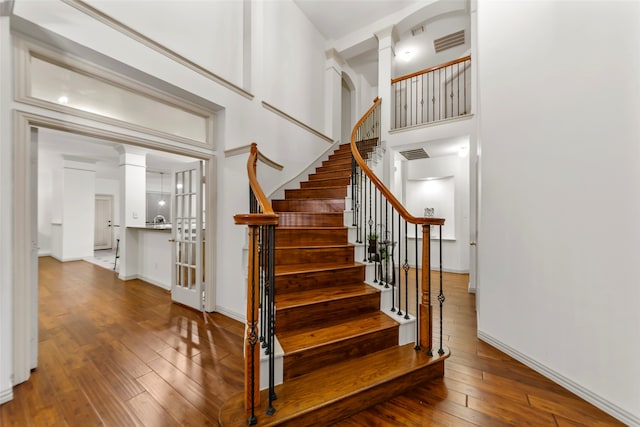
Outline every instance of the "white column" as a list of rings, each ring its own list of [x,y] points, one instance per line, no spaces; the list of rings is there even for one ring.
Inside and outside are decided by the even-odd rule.
[[[120,155],[120,215],[119,272],[119,278],[125,280],[136,278],[138,274],[138,234],[137,229],[131,227],[144,227],[146,216],[146,157],[142,151],[133,147],[123,147],[119,147]]]
[[[325,133],[335,140],[341,140],[342,118],[342,65],[344,62],[335,49],[330,49],[325,52],[326,57],[325,78]],[[342,144],[348,141],[341,141]]]
[[[389,137],[389,133],[391,121],[391,115],[392,95],[391,80],[394,70],[395,44],[397,39],[394,26],[390,26],[374,34],[378,40],[378,96],[382,98],[380,122],[380,133],[381,145],[384,149],[383,168],[383,172],[382,181],[390,187],[392,174],[393,162],[390,156],[390,152],[386,147]]]

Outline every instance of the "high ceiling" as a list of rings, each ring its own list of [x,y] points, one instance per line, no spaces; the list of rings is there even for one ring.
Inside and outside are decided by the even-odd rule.
[[[327,40],[335,40],[341,38],[408,6],[425,1],[419,0],[294,0],[297,5]]]

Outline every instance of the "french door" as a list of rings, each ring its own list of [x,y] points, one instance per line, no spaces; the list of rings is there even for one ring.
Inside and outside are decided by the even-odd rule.
[[[171,292],[173,301],[183,304],[198,310],[203,310],[204,256],[203,233],[203,213],[202,202],[203,196],[202,161],[197,161],[183,165],[173,173],[172,234],[173,249],[172,254],[173,263],[172,274],[172,285]]]

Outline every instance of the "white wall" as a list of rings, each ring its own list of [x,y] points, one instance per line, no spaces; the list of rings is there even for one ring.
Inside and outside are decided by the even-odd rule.
[[[640,2],[522,2],[480,1],[478,7],[478,65],[482,195],[479,236],[478,305],[480,336],[506,349],[631,425],[640,425],[640,287],[637,279],[640,233],[640,96]]]
[[[39,150],[38,175],[38,233],[37,240],[40,256],[50,255],[61,261],[79,259],[93,255],[95,196],[95,188],[96,184],[94,164],[75,161],[63,160],[61,155],[45,150]]]
[[[76,162],[70,162],[66,160],[64,174],[64,194],[62,199],[63,207],[62,234],[63,261],[83,258],[93,256],[94,246],[95,190],[95,165]]]
[[[137,229],[138,239],[138,277],[143,280],[168,290],[171,289],[172,266],[171,247],[169,240],[172,237],[170,231],[147,230]]]
[[[260,70],[264,84],[260,91],[264,95],[264,100],[282,109],[289,111],[291,115],[317,129],[324,129],[324,96],[325,42],[320,34],[296,5],[291,1],[264,2],[262,34],[263,63]]]
[[[155,2],[151,5],[145,2],[90,0],[90,4],[192,61],[208,69],[215,70],[218,75],[238,85],[242,85],[243,67],[242,61],[243,45],[243,1],[224,0],[212,1],[167,1]]]
[[[269,103],[318,130],[322,130],[324,122],[324,39],[291,1],[251,2],[251,81],[248,87],[254,97],[244,96],[173,60],[62,2],[17,2],[14,9],[15,14],[61,36],[87,47],[109,59],[103,62],[150,84],[158,84],[117,64],[122,63],[219,106],[216,119],[214,150],[217,154],[218,172],[216,185],[218,194],[218,213],[215,251],[225,258],[216,262],[216,310],[238,318],[244,318],[244,291],[240,285],[243,275],[241,259],[245,228],[233,225],[233,214],[248,211],[248,186],[245,169],[247,155],[225,158],[224,151],[257,141],[263,154],[286,167],[282,172],[267,168],[260,171],[261,180],[267,194],[292,179],[327,148],[327,142],[264,108],[261,101]],[[138,29],[162,44],[165,40],[157,34],[166,31],[165,19],[175,19],[169,12],[150,3],[139,4],[132,19],[139,19],[141,13],[138,7],[154,9],[150,12],[166,14],[140,25]],[[234,83],[242,81],[237,67],[210,62],[208,66],[212,72],[227,77]],[[117,6],[94,2],[96,6],[113,8],[108,11],[124,21],[126,11]],[[166,46],[185,55],[192,55],[184,45],[192,40],[176,40],[180,45]],[[214,41],[216,46],[224,44],[238,46],[237,34]],[[62,42],[59,47],[66,50],[81,51],[70,43]],[[237,57],[232,54],[228,60],[235,64]],[[121,218],[121,225],[125,225],[127,218]],[[134,21],[126,21],[130,25],[139,25]],[[207,32],[205,27],[193,31]],[[220,2],[209,2],[212,8]],[[56,43],[51,36],[47,42]]]
[[[453,156],[449,156],[415,160],[403,162],[407,170],[407,181],[405,190],[406,200],[405,205],[412,215],[423,216],[425,207],[433,207],[437,205],[424,205],[422,196],[416,192],[421,190],[421,184],[432,182],[437,183],[439,181],[421,181],[430,177],[453,177],[453,217],[447,218],[443,230],[443,270],[460,273],[469,272],[469,172],[468,157]],[[438,240],[432,240],[431,264],[434,269],[439,267]],[[419,239],[419,259],[421,259],[421,239]],[[435,216],[441,216],[442,212],[436,209]],[[451,223],[451,227],[447,228],[447,222]],[[410,231],[408,235],[413,236],[414,233]]]
[[[52,251],[51,241],[52,231],[52,223],[54,202],[53,193],[54,173],[53,160],[51,154],[45,151],[39,151],[38,160],[38,234],[37,239],[39,250],[39,256],[51,255]]]

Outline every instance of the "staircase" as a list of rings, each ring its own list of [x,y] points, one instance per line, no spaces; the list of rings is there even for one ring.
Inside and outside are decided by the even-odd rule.
[[[365,283],[366,265],[354,259],[355,246],[348,241],[348,228],[344,224],[345,201],[350,183],[352,157],[349,143],[341,146],[298,188],[285,191],[285,200],[273,200],[271,205],[280,218],[276,229],[275,270],[276,335],[284,352],[283,371],[283,384],[276,387],[275,414],[266,416],[267,390],[263,391],[257,425],[328,425],[396,395],[420,383],[444,375],[444,360],[448,354],[432,357],[414,349],[415,343],[399,345],[399,324],[391,317],[381,311],[381,290]],[[227,401],[221,410],[219,422],[221,426],[246,425],[248,419],[241,394]],[[375,148],[372,142],[367,150]]]

